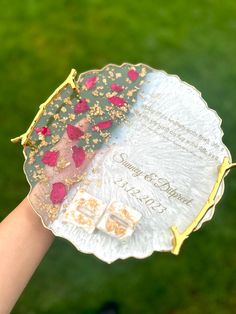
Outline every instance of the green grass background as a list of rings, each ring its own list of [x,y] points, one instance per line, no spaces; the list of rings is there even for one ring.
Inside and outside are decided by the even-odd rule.
[[[171,73],[177,74],[184,80],[197,87],[211,108],[215,109],[223,119],[224,141],[234,157],[236,154],[235,138],[236,126],[236,2],[232,0],[219,1],[215,0],[199,1],[178,0],[174,1],[152,1],[122,0],[116,1],[94,0],[69,1],[63,0],[24,0],[0,0],[0,111],[0,180],[1,202],[0,218],[3,219],[25,196],[29,189],[22,170],[23,158],[21,146],[10,144],[10,139],[25,132],[40,105],[67,76],[73,66],[79,72],[102,67],[108,63],[120,64],[124,62],[138,63],[142,62]],[[86,314],[95,313],[102,303],[108,300],[115,300],[120,303],[121,313],[213,314],[235,313],[236,303],[236,210],[235,206],[236,184],[236,172],[232,171],[226,179],[226,190],[223,198],[217,207],[215,215],[211,223],[206,223],[200,231],[191,235],[182,248],[181,254],[177,257],[168,253],[156,253],[144,260],[136,260],[132,258],[107,265],[93,256],[80,253],[68,242],[58,237],[22,295],[13,312],[17,314],[50,313],[79,313]]]

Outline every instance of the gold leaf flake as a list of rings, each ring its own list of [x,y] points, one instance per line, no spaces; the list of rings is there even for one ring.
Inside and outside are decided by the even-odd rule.
[[[64,103],[68,104],[69,105],[73,104],[72,103],[70,97],[66,97],[68,98],[64,98]]]
[[[66,112],[67,111],[65,107],[62,107],[61,110],[62,112]]]
[[[74,115],[76,114],[69,114],[69,118],[72,120],[74,120],[76,116]]]

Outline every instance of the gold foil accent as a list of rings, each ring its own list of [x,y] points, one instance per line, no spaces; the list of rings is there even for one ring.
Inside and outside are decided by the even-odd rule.
[[[100,230],[114,237],[122,239],[131,235],[134,231],[136,226],[142,215],[141,213],[134,209],[118,201],[113,201],[107,205],[106,209],[98,223],[96,227]]]
[[[226,171],[230,169],[231,168],[236,167],[236,163],[230,163],[228,157],[224,157],[222,164],[220,165],[217,179],[209,196],[208,199],[203,207],[191,224],[182,232],[179,232],[177,227],[175,225],[171,226],[171,232],[172,230],[174,236],[173,241],[173,248],[171,251],[173,254],[178,255],[184,240],[189,237],[190,233],[193,232],[203,218],[207,212],[211,207],[215,206],[221,197],[217,200],[215,200],[219,187],[225,175]]]
[[[36,125],[40,118],[43,114],[44,110],[51,101],[59,94],[61,90],[67,86],[68,84],[71,85],[72,89],[76,90],[78,91],[77,87],[75,83],[75,78],[78,72],[74,69],[72,69],[69,75],[65,81],[50,95],[46,101],[39,106],[39,110],[36,115],[28,129],[25,133],[15,138],[11,139],[11,142],[16,143],[20,141],[21,141],[21,145],[27,145],[29,142],[29,138],[33,131]]]

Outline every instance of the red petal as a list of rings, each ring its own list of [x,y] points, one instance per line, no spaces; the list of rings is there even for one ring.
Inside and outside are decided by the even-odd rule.
[[[79,139],[80,137],[84,135],[84,132],[78,127],[68,124],[67,127],[67,134],[70,139],[73,140]]]
[[[49,128],[47,127],[36,127],[35,130],[37,133],[40,133],[46,136],[50,136],[51,134],[51,132]]]
[[[52,135],[51,134],[51,132],[49,128],[47,127],[42,127],[42,129],[41,133],[46,136]]]
[[[108,120],[106,121],[102,121],[98,123],[93,126],[92,125],[92,130],[94,131],[98,131],[102,129],[106,129],[112,126],[113,121],[112,120]]]
[[[97,77],[95,76],[91,77],[90,77],[86,79],[85,80],[85,85],[87,89],[89,89],[93,88],[96,84]]]
[[[52,184],[52,190],[50,194],[50,198],[53,204],[57,204],[62,202],[64,199],[67,193],[66,187],[63,183],[59,182]]]
[[[56,166],[57,161],[59,154],[59,152],[57,151],[46,151],[43,156],[42,161],[43,163],[52,167]]]
[[[35,130],[37,133],[41,133],[42,131],[42,127],[36,127]]]
[[[85,152],[83,148],[84,147],[73,146],[72,149],[73,153],[72,154],[73,161],[74,159],[75,167],[77,168],[81,166],[85,159]]]
[[[113,97],[108,97],[108,101],[113,104],[119,107],[123,106],[126,102],[123,98],[116,96],[111,96]]]
[[[114,83],[111,84],[111,89],[112,91],[121,92],[123,91],[123,87],[120,85],[118,85]]]
[[[86,99],[82,99],[75,105],[74,110],[75,113],[80,113],[85,112],[90,109],[89,108],[89,107]]]
[[[137,79],[139,75],[139,74],[136,70],[132,69],[128,71],[128,77],[133,81]]]

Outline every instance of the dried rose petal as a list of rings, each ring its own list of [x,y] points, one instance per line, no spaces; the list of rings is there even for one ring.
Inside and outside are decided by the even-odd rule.
[[[51,132],[49,128],[47,127],[36,127],[35,130],[37,133],[40,133],[46,136],[50,136],[51,134]]]
[[[59,154],[59,152],[57,151],[46,151],[44,154],[43,159],[42,157],[42,162],[47,165],[52,167],[56,166],[57,161]]]
[[[112,91],[121,92],[123,91],[123,87],[120,85],[118,85],[114,83],[111,84],[111,89]]]
[[[57,182],[52,185],[52,189],[50,194],[50,198],[53,204],[57,204],[61,203],[64,199],[67,193],[66,186],[61,182]]]
[[[107,121],[102,121],[92,126],[92,130],[94,131],[98,131],[102,129],[106,129],[111,127],[113,122],[112,120],[105,120]]]
[[[85,80],[85,85],[87,89],[89,89],[93,88],[96,84],[97,77],[95,76],[91,77],[90,77],[86,79]]]
[[[128,71],[128,77],[133,81],[137,79],[139,75],[139,74],[136,70],[132,69]]]
[[[74,159],[75,167],[77,168],[81,166],[85,159],[85,152],[83,148],[84,147],[73,146],[72,149],[73,153],[72,154],[73,161]]]
[[[74,110],[74,112],[77,113],[82,113],[88,111],[86,110],[90,110],[89,109],[88,103],[86,99],[82,99],[75,105]]]
[[[123,106],[126,102],[124,99],[118,96],[111,96],[113,97],[109,97],[107,98],[109,102],[119,107]]]
[[[68,124],[67,125],[67,134],[69,138],[69,139],[74,140],[78,139],[85,134],[84,133],[79,127],[78,127]]]

